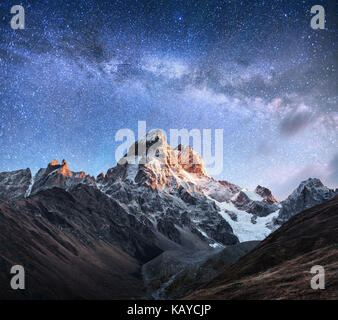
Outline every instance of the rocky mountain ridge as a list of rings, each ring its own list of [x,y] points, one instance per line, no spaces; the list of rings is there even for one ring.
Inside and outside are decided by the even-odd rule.
[[[291,194],[288,198],[281,202],[281,209],[275,223],[280,225],[288,221],[291,217],[300,212],[306,209],[308,209],[318,204],[323,203],[332,199],[338,193],[338,189],[335,190],[327,188],[319,179],[315,178],[310,178],[307,180],[302,182]]]
[[[179,145],[174,149],[169,146],[160,130],[155,130],[132,145],[116,166],[95,178],[82,172],[72,172],[64,159],[60,165],[56,159],[40,170],[32,177],[30,169],[0,173],[0,197],[5,200],[15,200],[28,198],[42,191],[56,187],[69,191],[85,186],[89,186],[118,202],[128,214],[133,215],[137,221],[145,225],[159,235],[159,242],[164,249],[191,248],[205,249],[210,248],[219,248],[245,241],[261,240],[293,215],[306,208],[328,200],[334,196],[335,192],[327,188],[317,179],[310,179],[301,183],[298,189],[287,199],[280,203],[274,197],[269,189],[259,186],[252,192],[226,181],[218,181],[208,176],[201,156],[188,146]]]

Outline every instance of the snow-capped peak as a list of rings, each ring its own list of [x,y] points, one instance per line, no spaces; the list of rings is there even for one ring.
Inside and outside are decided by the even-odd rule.
[[[280,211],[279,215],[275,222],[278,225],[282,224],[288,220],[292,216],[306,209],[318,204],[328,201],[334,197],[337,192],[323,185],[323,183],[319,179],[315,178],[310,178],[306,180],[301,182],[299,186],[295,189],[287,199],[281,202],[282,207]]]
[[[166,162],[169,157],[170,157],[172,150],[166,141],[164,134],[161,130],[156,129],[150,132],[131,145],[126,155],[120,159],[118,163],[119,165],[130,164],[146,164],[154,159],[159,160]]]
[[[320,179],[316,178],[309,178],[309,179],[302,181],[298,187],[297,187],[296,191],[302,191],[305,187],[312,188],[320,188],[324,187],[324,186]]]

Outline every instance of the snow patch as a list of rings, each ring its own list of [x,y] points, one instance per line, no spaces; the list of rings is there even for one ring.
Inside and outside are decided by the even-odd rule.
[[[210,247],[215,248],[224,248],[224,246],[219,243],[211,243],[213,244],[209,244]]]
[[[247,195],[250,200],[255,201],[262,201],[265,199],[256,193],[252,191],[248,191],[247,189],[242,189],[241,191]]]
[[[215,201],[216,205],[220,208],[220,214],[231,226],[235,235],[237,236],[240,242],[256,240],[262,240],[266,238],[272,231],[268,226],[274,218],[278,217],[279,210],[272,213],[265,217],[255,217],[255,223],[252,222],[253,215],[244,211],[237,209],[232,203],[222,202],[222,203]],[[237,216],[237,221],[232,220],[228,212],[228,211],[233,213]]]
[[[30,184],[25,194],[25,198],[29,197],[31,193],[33,186],[35,182],[35,176],[32,176]]]

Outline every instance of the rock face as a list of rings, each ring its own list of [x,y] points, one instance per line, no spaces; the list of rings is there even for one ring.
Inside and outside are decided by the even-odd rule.
[[[274,197],[272,194],[271,190],[267,189],[269,188],[261,187],[263,186],[258,185],[255,190],[255,192],[263,198],[265,202],[273,203],[277,203],[278,202]]]
[[[179,146],[174,149],[178,151],[178,162],[186,172],[195,174],[198,176],[205,176],[207,175],[203,160],[199,154],[194,151],[191,147],[180,144]]]
[[[196,291],[185,299],[237,299],[241,300],[250,299],[329,299],[336,300],[338,296],[338,279],[336,275],[338,267],[338,195],[334,199],[301,212],[294,216],[251,251],[232,266],[224,268],[223,272],[211,281],[207,282]],[[313,290],[310,284],[313,276],[310,272],[311,268],[316,265],[325,266],[325,290]],[[318,182],[313,181],[314,185],[319,186]]]
[[[271,213],[276,212],[280,208],[276,201],[270,201],[268,197],[272,197],[274,199],[272,195],[265,197],[261,196],[256,192],[257,195],[252,196],[246,191],[240,191],[237,195],[233,201],[234,205],[240,210],[248,212],[252,214],[257,217],[265,217]],[[269,189],[263,188],[267,190]]]
[[[201,249],[238,243],[238,239],[233,233],[231,226],[222,218],[214,201],[206,196],[209,191],[208,186],[217,185],[221,190],[225,188],[207,176],[201,157],[190,148],[179,145],[176,149],[172,149],[166,142],[160,131],[154,131],[130,147],[129,151],[119,162],[117,166],[109,170],[105,176],[99,176],[97,181],[100,181],[100,189],[111,197],[118,199],[134,213],[137,218],[152,226],[166,238],[171,241],[171,248],[179,247]]]
[[[29,196],[38,193],[39,191],[49,189],[55,187],[66,189],[78,184],[95,185],[95,180],[93,176],[87,175],[83,172],[73,172],[69,170],[67,162],[64,159],[60,165],[57,160],[54,160],[48,164],[47,168],[40,169],[34,177],[30,187],[27,191],[26,196]]]
[[[298,187],[288,198],[281,203],[282,207],[277,218],[276,217],[275,224],[280,225],[284,223],[294,215],[304,210],[312,207],[318,204],[328,201],[334,197],[337,192],[324,186],[320,180],[315,178],[310,178],[307,180],[302,182]]]
[[[28,189],[31,182],[31,172],[29,168],[25,170],[20,170],[9,172],[4,172],[0,173],[0,199],[9,200],[7,199],[15,200],[24,198],[27,189]]]

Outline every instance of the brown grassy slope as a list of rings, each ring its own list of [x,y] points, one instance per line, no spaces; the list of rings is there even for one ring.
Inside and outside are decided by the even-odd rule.
[[[118,213],[118,208],[108,199],[95,199],[96,194],[84,193],[71,195],[60,189],[53,189],[42,192],[31,198],[22,201],[10,202],[0,202],[0,299],[129,299],[146,297],[140,272],[141,260],[147,253],[140,250],[157,252],[154,248],[143,243],[143,239],[126,223],[122,225],[123,212]],[[10,268],[15,264],[23,265],[26,272],[26,290],[19,290],[15,291],[10,288]],[[138,241],[140,248],[137,252],[133,240]],[[103,229],[106,225],[110,226],[109,230]]]
[[[225,269],[223,273],[218,276],[205,286],[187,297],[185,299],[338,299],[338,195],[330,201],[299,213],[272,234],[247,255],[243,257],[234,265]],[[310,285],[311,276],[310,270],[313,265],[322,265],[326,272],[326,290],[313,290]]]

